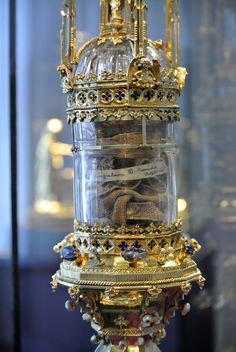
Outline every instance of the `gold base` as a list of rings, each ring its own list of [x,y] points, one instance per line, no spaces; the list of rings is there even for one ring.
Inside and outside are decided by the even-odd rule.
[[[138,226],[132,229],[123,227],[116,229],[96,225],[92,227],[85,224],[75,224],[75,232],[70,234],[53,249],[62,254],[65,248],[72,251],[75,255],[72,260],[64,258],[57,273],[53,277],[51,284],[54,292],[58,285],[67,286],[70,298],[66,303],[67,310],[73,311],[76,307],[80,307],[83,319],[88,322],[97,333],[91,337],[91,342],[99,344],[95,352],[160,352],[158,346],[166,334],[165,327],[178,309],[185,316],[191,307],[185,300],[195,280],[202,289],[205,281],[192,257],[201,247],[195,239],[190,240],[182,236],[180,220],[168,227],[164,224],[158,227],[152,224],[145,228]],[[146,251],[146,258],[137,258],[135,262],[125,258],[121,246],[125,243],[131,250],[136,242]],[[148,245],[155,242],[155,247]],[[109,249],[105,244],[109,242]]]
[[[121,347],[109,344],[110,345],[104,345],[103,343],[99,345],[95,351],[96,352],[161,352],[159,348],[155,345],[157,344],[152,343],[147,346],[135,346]]]

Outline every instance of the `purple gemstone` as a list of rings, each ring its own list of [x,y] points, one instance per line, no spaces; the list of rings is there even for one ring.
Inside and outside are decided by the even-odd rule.
[[[137,248],[133,246],[124,251],[123,256],[126,260],[132,260],[145,258],[147,255],[146,250],[142,248]]]

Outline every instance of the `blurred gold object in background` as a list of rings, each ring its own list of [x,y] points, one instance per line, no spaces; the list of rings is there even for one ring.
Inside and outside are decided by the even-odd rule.
[[[73,179],[73,169],[65,166],[65,158],[71,158],[71,148],[68,144],[60,142],[59,136],[62,131],[63,127],[62,121],[56,118],[52,118],[47,123],[42,133],[38,143],[36,153],[35,176],[35,192],[34,211],[39,215],[46,215],[53,216],[57,218],[71,218],[73,215],[73,208],[69,205],[68,201],[72,195],[67,196],[68,188],[66,186],[66,182],[70,184]]]

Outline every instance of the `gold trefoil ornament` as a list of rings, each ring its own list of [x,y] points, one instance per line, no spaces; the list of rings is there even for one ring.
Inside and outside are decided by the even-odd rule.
[[[58,68],[61,78],[63,92],[67,93],[67,115],[73,134],[75,222],[74,231],[54,247],[55,252],[60,254],[62,261],[51,282],[54,291],[60,284],[68,288],[69,299],[66,303],[66,308],[73,311],[78,305],[83,313],[83,319],[89,322],[96,333],[90,340],[98,345],[96,352],[120,351],[133,352],[152,352],[159,351],[158,345],[166,335],[165,326],[178,308],[185,316],[191,307],[185,300],[195,280],[202,289],[205,280],[191,257],[202,248],[195,239],[190,239],[182,235],[182,221],[177,215],[176,170],[176,148],[174,127],[179,118],[178,97],[182,92],[187,71],[179,66],[179,25],[178,0],[166,0],[166,40],[151,41],[148,37],[147,14],[147,0],[101,0],[100,34],[76,51],[76,11],[75,0],[65,0],[62,12],[63,22],[61,33],[62,42],[61,63]]]

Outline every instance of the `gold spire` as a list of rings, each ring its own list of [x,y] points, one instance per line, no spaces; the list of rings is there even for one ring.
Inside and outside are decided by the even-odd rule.
[[[64,4],[63,8],[61,12],[62,18],[62,28],[60,33],[61,37],[61,63],[63,64],[70,65],[75,63],[76,61],[76,0],[64,0]]]

